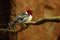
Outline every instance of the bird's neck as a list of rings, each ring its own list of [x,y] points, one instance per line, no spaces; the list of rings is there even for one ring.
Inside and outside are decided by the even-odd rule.
[[[25,12],[27,13],[25,14],[32,15],[32,13]]]

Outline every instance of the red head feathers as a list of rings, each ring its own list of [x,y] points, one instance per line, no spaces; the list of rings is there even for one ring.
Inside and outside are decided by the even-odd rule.
[[[32,10],[28,9],[26,10],[29,15],[32,15]]]

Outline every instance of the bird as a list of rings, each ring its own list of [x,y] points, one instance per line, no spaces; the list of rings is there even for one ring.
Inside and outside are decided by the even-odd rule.
[[[18,24],[21,24],[26,22],[30,22],[32,19],[32,10],[31,9],[27,9],[26,11],[25,9],[25,12],[18,14],[15,18],[9,25],[7,29],[10,29],[14,26]]]
[[[32,19],[32,10],[28,9],[24,12],[19,14],[18,14],[14,20],[11,24],[10,26],[13,26],[20,23],[30,22]]]

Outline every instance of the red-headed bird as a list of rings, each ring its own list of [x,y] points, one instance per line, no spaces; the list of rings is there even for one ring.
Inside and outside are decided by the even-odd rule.
[[[16,16],[15,20],[11,23],[11,26],[13,26],[20,23],[30,22],[32,19],[32,10],[28,9],[23,13],[20,13],[20,14]]]
[[[10,23],[7,29],[10,28],[11,28],[16,25],[20,23],[30,22],[32,19],[32,10],[28,9],[26,11],[17,15],[16,17],[13,21],[13,22]]]

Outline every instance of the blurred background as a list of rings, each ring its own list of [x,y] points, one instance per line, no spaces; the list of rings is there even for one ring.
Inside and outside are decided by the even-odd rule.
[[[33,11],[33,15],[32,13],[33,18],[32,21],[36,21],[40,18],[46,18],[53,17],[60,16],[60,0],[0,0],[0,28],[6,28],[9,26],[7,24],[12,21],[13,21],[16,16],[17,15],[28,8],[32,9]],[[60,26],[59,28],[60,24],[60,23],[50,22],[46,22],[46,23],[39,25],[31,25],[25,30],[21,32],[18,32],[17,36],[17,40],[60,40]],[[16,40],[16,34],[14,33],[9,32],[3,33],[3,31],[0,31],[0,40]],[[17,29],[21,26],[17,25],[16,28]]]

